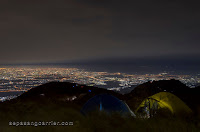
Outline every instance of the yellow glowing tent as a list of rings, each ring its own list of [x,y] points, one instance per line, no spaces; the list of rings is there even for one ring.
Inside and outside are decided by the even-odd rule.
[[[161,92],[149,97],[142,102],[136,111],[136,113],[142,112],[146,114],[146,115],[150,117],[150,116],[155,114],[157,110],[162,109],[160,108],[168,109],[172,114],[177,115],[188,114],[192,113],[192,110],[180,99],[176,96],[168,92]]]

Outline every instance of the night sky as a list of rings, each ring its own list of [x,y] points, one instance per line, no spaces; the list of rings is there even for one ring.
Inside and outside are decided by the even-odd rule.
[[[43,0],[1,0],[0,5],[0,64],[15,63],[32,63],[70,61],[75,61],[95,59],[124,57],[143,58],[147,57],[152,58],[172,57],[175,56],[183,57],[188,56],[200,58],[200,11],[199,4],[191,1],[183,2],[184,1],[164,0],[141,0],[137,2],[122,0],[48,0],[48,2]]]

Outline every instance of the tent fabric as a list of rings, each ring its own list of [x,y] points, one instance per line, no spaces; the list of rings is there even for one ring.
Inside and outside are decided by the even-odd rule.
[[[192,110],[180,99],[176,96],[168,92],[161,92],[149,97],[142,102],[136,111],[136,112],[141,111],[141,109],[148,114],[150,114],[149,112],[155,111],[161,108],[165,108],[169,110],[173,114],[177,115],[181,113],[182,114],[188,114],[192,112]]]
[[[84,105],[81,111],[84,115],[86,115],[91,112],[96,111],[105,111],[107,113],[117,112],[123,115],[128,114],[133,115],[131,116],[135,116],[135,115],[124,102],[113,96],[108,94],[99,94],[101,95],[97,95],[88,100]]]

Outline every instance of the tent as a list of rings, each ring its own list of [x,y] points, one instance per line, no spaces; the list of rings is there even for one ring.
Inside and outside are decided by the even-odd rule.
[[[176,96],[168,92],[161,92],[147,98],[141,103],[136,111],[137,113],[141,115],[142,114],[148,117],[154,116],[158,110],[163,109],[165,109],[171,112],[171,114],[176,115],[183,115],[183,114],[187,115],[193,112],[192,111],[181,99],[180,99]]]
[[[90,112],[97,111],[103,111],[109,114],[111,114],[113,112],[117,112],[121,114],[122,115],[128,115],[135,116],[135,115],[130,109],[127,104],[115,97],[111,95],[107,94],[99,94],[101,95],[97,95],[93,97],[86,102],[81,110],[81,114],[82,113],[85,115],[89,114]]]

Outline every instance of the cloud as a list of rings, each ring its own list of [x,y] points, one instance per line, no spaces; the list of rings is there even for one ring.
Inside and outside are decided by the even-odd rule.
[[[8,1],[0,1],[0,41],[1,45],[0,52],[0,59],[1,63],[18,62],[56,61],[65,60],[77,60],[93,58],[98,58],[124,56],[142,56],[183,55],[181,54],[187,55],[198,54],[199,42],[198,36],[200,25],[199,27],[200,20],[198,16],[199,10],[195,5],[172,2],[159,2],[155,3],[148,1],[137,2],[129,1],[114,1],[110,0],[96,1],[88,0],[84,1],[64,0],[53,1],[53,0],[48,1],[38,0],[33,1],[21,0],[12,0]]]

